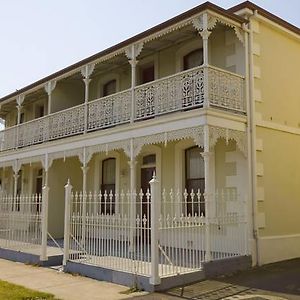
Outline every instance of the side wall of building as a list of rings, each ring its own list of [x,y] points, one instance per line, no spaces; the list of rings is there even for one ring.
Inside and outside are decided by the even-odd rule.
[[[300,51],[300,40],[266,22],[254,20],[251,22],[253,31],[254,90],[256,131],[256,176],[257,183],[256,196],[258,211],[257,217],[259,230],[259,259],[262,264],[300,256],[300,220],[299,216],[300,208],[300,160],[299,156],[300,144],[300,95],[299,91],[300,81],[299,73],[300,65],[299,55]]]

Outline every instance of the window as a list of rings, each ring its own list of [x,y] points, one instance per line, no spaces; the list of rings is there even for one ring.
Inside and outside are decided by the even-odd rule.
[[[116,93],[116,80],[114,79],[109,81],[103,85],[103,97],[108,96],[112,94]]]
[[[151,155],[147,155],[143,157],[143,165],[151,165],[156,163],[156,155],[154,154],[149,154]]]
[[[203,49],[201,48],[194,50],[184,56],[183,60],[183,64],[184,70],[186,70],[199,66],[203,64]]]
[[[111,200],[108,196],[105,202],[104,196],[102,196],[101,202],[101,213],[106,214],[114,214],[115,212],[115,191],[116,169],[116,159],[114,158],[108,158],[110,159],[103,160],[102,163],[102,178],[101,191],[102,195],[106,192],[109,195],[112,191],[113,196]]]
[[[35,118],[39,118],[44,116],[44,106],[42,105],[37,105],[35,108]]]
[[[186,187],[189,194],[192,189],[196,195],[199,189],[202,195],[204,192],[205,184],[204,165],[204,161],[201,155],[203,149],[198,147],[193,147],[185,150],[186,166]],[[205,205],[203,196],[200,197],[200,203],[197,196],[195,196],[193,202],[189,195],[187,201],[186,210],[187,214],[195,215],[197,213],[198,217],[201,213],[205,214]]]
[[[154,76],[154,64],[152,64],[141,68],[141,84],[142,84],[153,81],[155,79]]]

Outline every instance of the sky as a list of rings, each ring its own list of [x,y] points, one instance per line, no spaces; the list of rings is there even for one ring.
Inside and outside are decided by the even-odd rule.
[[[75,0],[0,0],[0,98],[76,62],[124,40],[200,4],[205,1],[198,0]],[[295,0],[284,1],[280,0],[254,0],[253,2],[293,24],[300,27],[300,0]],[[232,0],[210,0],[214,3],[224,8],[228,8],[241,2]]]

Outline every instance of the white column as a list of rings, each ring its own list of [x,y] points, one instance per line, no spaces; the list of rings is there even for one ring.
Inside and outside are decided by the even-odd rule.
[[[160,284],[159,269],[159,219],[160,215],[161,201],[159,189],[159,183],[157,179],[155,174],[153,174],[153,178],[150,182],[151,194],[151,271],[150,284],[155,285]]]
[[[135,122],[134,121],[135,115],[135,97],[136,77],[136,66],[138,62],[138,60],[136,59],[142,50],[143,46],[143,43],[138,43],[140,44],[134,44],[129,47],[125,50],[125,53],[128,59],[129,59],[129,63],[131,64],[131,90],[132,94],[131,105],[131,123]]]
[[[82,181],[82,191],[83,195],[82,202],[83,200],[82,213],[82,240],[81,240],[83,248],[85,249],[86,235],[86,223],[87,203],[86,204],[87,197],[87,173],[89,168],[88,168],[87,164],[88,164],[86,156],[86,149],[84,146],[83,150],[82,165],[81,169],[82,169],[83,180]]]
[[[131,139],[130,144],[130,159],[129,163],[130,167],[130,218],[131,222],[130,241],[130,249],[132,253],[135,249],[134,244],[134,239],[135,231],[134,226],[135,228],[136,212],[136,166],[136,162],[134,154],[134,150],[133,139]]]
[[[4,194],[6,191],[6,184],[5,171],[5,167],[3,167],[2,170],[2,190]]]
[[[48,260],[47,252],[47,248],[48,228],[48,212],[49,192],[49,187],[46,185],[44,185],[42,191],[42,217],[41,221],[42,233],[41,254],[40,259],[41,261],[45,261]]]
[[[201,36],[203,41],[203,57],[204,77],[204,102],[203,106],[207,108],[208,106],[209,108],[208,86],[209,85],[208,76],[209,57],[208,44],[208,39],[211,33],[212,32],[207,29],[208,23],[208,16],[205,12],[202,19],[203,21],[203,30],[199,32]]]
[[[16,135],[15,148],[19,147],[18,146],[19,136],[19,127],[21,120],[21,115],[22,105],[24,101],[25,97],[24,95],[19,95],[16,100],[17,104],[17,130]]]
[[[205,205],[205,261],[207,262],[211,260],[211,247],[210,226],[210,221],[211,213],[210,215],[211,201],[212,201],[211,196],[212,191],[210,190],[211,185],[210,178],[211,180],[210,171],[210,159],[211,155],[209,141],[209,129],[208,125],[204,125],[204,151],[202,154],[204,160],[205,178],[205,189],[204,193]]]
[[[64,229],[64,247],[63,264],[65,267],[69,258],[69,254],[70,230],[70,224],[71,204],[71,196],[72,188],[73,188],[70,182],[70,180],[69,179],[67,183],[65,186],[65,210]]]
[[[85,110],[84,126],[84,130],[85,134],[87,132],[88,124],[88,110],[89,92],[89,85],[91,80],[90,77],[94,70],[95,64],[91,64],[84,66],[81,70],[81,72],[85,86],[85,100],[84,98]]]
[[[16,108],[17,106],[17,125],[19,125],[21,121],[21,115],[22,105],[17,104]]]
[[[132,92],[131,97],[132,95],[131,102],[131,123],[135,122],[134,121],[135,115],[135,89],[134,91],[136,84],[136,66],[138,62],[135,58],[131,60],[130,59],[131,71],[131,90]]]
[[[42,247],[41,258],[40,256],[41,261],[45,261],[48,260],[47,251],[48,228],[48,211],[49,195],[48,176],[49,164],[48,153],[46,153],[45,156],[44,163],[43,165],[45,174],[44,185],[42,191],[42,217],[41,221],[42,233]]]
[[[89,91],[89,86],[90,80],[89,78],[85,78],[83,79],[85,86],[85,111],[84,126],[84,130],[85,134],[87,132],[88,124],[88,107]]]
[[[18,178],[19,176],[18,171],[14,171],[14,176],[13,174],[14,180],[14,193],[13,191],[14,199],[17,195],[17,188]]]
[[[53,81],[47,82],[44,87],[45,90],[48,96],[48,115],[51,114],[52,106],[52,93],[56,86],[56,82],[54,79]]]

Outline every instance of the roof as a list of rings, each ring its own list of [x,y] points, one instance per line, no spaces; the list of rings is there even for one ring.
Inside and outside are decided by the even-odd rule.
[[[249,1],[246,1],[239,4],[228,9],[227,11],[233,13],[246,8],[253,10],[257,10],[258,13],[262,16],[274,22],[291,31],[299,35],[300,35],[300,28],[288,22],[277,16]]]
[[[119,50],[150,35],[160,31],[179,22],[191,17],[201,12],[206,10],[210,10],[233,20],[241,24],[247,21],[245,19],[233,13],[214,4],[209,2],[206,2],[189,10],[166,21],[149,29],[126,40],[93,55],[54,73],[35,82],[6,96],[0,98],[0,102],[13,98],[20,94],[24,93],[29,90],[35,87],[45,83],[73,70],[74,70],[106,55]]]

